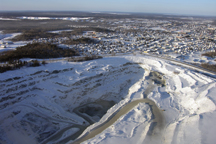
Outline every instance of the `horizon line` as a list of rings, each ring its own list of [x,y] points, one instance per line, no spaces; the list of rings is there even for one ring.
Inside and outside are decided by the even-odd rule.
[[[157,13],[151,12],[133,12],[117,11],[100,11],[94,10],[96,11],[91,10],[87,11],[79,10],[0,10],[0,12],[76,12],[91,13],[105,13],[110,14],[115,13],[130,14],[147,14],[160,15],[169,16],[167,15],[178,16],[194,17],[215,17],[216,19],[216,15],[212,15],[204,14],[203,15],[199,14],[189,14],[173,13],[159,13],[155,12]]]

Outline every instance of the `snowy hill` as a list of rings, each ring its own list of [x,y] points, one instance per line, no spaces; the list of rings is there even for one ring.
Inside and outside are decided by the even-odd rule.
[[[118,57],[107,57],[102,59],[79,63],[71,62],[56,62],[50,63],[44,66],[37,67],[23,68],[18,70],[5,72],[0,75],[0,119],[1,123],[0,130],[0,143],[56,143],[60,142],[65,143],[75,143],[84,140],[83,143],[99,143],[103,144],[114,143],[170,143],[174,144],[187,143],[213,143],[216,139],[214,135],[216,128],[214,121],[216,117],[215,105],[216,99],[215,95],[216,91],[216,80],[196,72],[173,64],[167,61],[155,58],[140,56],[120,56]],[[141,99],[148,100],[130,106],[130,104]],[[103,132],[96,133],[101,128]],[[74,139],[81,135],[77,141]],[[123,108],[124,112],[120,113]],[[92,132],[95,136],[91,136]],[[153,72],[156,76],[152,75]]]

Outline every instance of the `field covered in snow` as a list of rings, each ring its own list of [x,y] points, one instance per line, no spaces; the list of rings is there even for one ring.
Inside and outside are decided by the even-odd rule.
[[[162,143],[172,144],[193,143],[214,143],[216,139],[214,135],[216,131],[216,127],[214,123],[216,116],[216,99],[215,95],[216,91],[216,80],[212,78],[197,72],[174,64],[168,61],[147,56],[136,55],[138,56],[126,56],[106,57],[102,59],[78,63],[65,61],[49,63],[43,66],[23,68],[17,70],[5,72],[0,75],[0,120],[1,124],[0,129],[0,143],[56,143],[60,142],[77,143],[74,135],[81,134],[81,138],[86,137],[93,132],[109,122],[112,117],[115,118],[115,114],[130,103],[147,97],[152,103],[146,102],[140,103],[130,108],[127,113],[121,115],[109,125],[94,137],[83,142],[83,144],[92,143],[99,143],[103,144],[114,143]],[[151,85],[151,72],[158,72],[160,78],[165,81],[165,86],[159,85],[156,79]],[[157,106],[162,116],[158,117],[154,111],[153,103]],[[104,115],[91,113],[101,111]],[[110,109],[106,112],[102,111],[105,107]],[[160,119],[163,123],[159,128]],[[89,108],[93,111],[86,110],[85,107]],[[76,112],[77,108],[79,112]]]

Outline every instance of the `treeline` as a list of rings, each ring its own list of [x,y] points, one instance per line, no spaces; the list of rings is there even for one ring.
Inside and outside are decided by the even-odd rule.
[[[24,66],[31,67],[36,67],[41,65],[41,64],[45,65],[47,63],[44,61],[43,60],[40,64],[40,62],[36,60],[28,61],[30,62],[24,61],[16,60],[12,60],[8,62],[9,63],[1,66],[0,67],[0,73],[1,73],[11,70],[19,69]]]
[[[212,71],[216,72],[216,65],[206,63],[202,63],[201,65],[202,67],[211,71]]]
[[[75,28],[71,31],[63,31],[60,33],[51,33],[47,31],[43,30],[36,29],[26,30],[22,32],[22,34],[17,36],[12,39],[12,41],[26,41],[35,39],[44,38],[54,38],[65,37],[69,37],[69,38],[73,35],[82,35],[84,31],[89,31],[102,32],[106,33],[115,32],[113,31],[108,29],[95,27],[88,27],[84,28]]]
[[[102,56],[92,55],[91,56],[77,57],[72,57],[68,59],[68,62],[80,62],[92,60],[98,59],[102,59],[103,57]]]
[[[89,44],[93,43],[94,44],[99,42],[95,40],[90,38],[86,38],[82,37],[83,38],[75,39],[70,39],[64,42],[64,43],[69,45],[80,44]]]
[[[24,31],[22,34],[17,36],[12,39],[12,41],[26,41],[35,39],[44,38],[53,38],[59,35],[55,33],[50,33],[40,30],[27,30],[29,31]]]
[[[207,56],[213,58],[216,56],[216,52],[207,52],[201,55],[203,56]]]
[[[216,18],[212,23],[212,25],[215,25],[216,27]]]
[[[82,32],[89,31],[93,31],[97,32],[110,33],[114,32],[115,31],[104,28],[92,27],[86,27],[84,28],[73,28],[73,31],[66,32],[62,31],[64,32],[60,32],[62,33],[58,36],[66,37],[70,37],[72,35],[80,35],[84,33]]]
[[[0,53],[0,62],[4,62],[13,60],[17,60],[23,58],[38,58],[42,59],[49,58],[68,57],[73,56],[78,56],[79,54],[73,50],[71,49],[63,49],[58,47],[57,45],[48,43],[35,43],[31,44],[27,44],[27,45],[16,48],[16,50],[7,51],[2,53]]]

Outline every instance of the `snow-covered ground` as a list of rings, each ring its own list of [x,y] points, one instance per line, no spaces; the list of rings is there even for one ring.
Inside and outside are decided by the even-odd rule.
[[[191,54],[184,55],[173,53],[168,53],[167,55],[171,58],[178,61],[181,61],[194,64],[208,63],[209,64],[216,64],[215,58],[204,56],[201,55],[208,52],[213,52],[210,50],[211,51],[207,50],[205,51],[192,52]],[[160,56],[159,54],[158,56]]]
[[[47,32],[51,33],[56,33],[67,32],[74,31],[70,29],[66,29],[68,30],[60,30],[50,31]]]
[[[17,19],[5,18],[0,17],[0,20],[8,20],[6,21],[11,20],[17,20]]]
[[[14,38],[16,36],[21,34],[22,33],[17,33],[7,34],[3,34],[2,30],[1,32],[0,30],[0,39],[1,41],[6,40],[4,41]]]
[[[179,59],[180,60],[185,61],[191,63],[196,63],[198,64],[203,63],[216,64],[215,58],[207,57],[208,56],[203,56],[201,55],[205,53],[209,51],[205,51],[203,52],[196,52],[192,54],[184,56],[180,56]]]
[[[36,20],[68,20],[72,21],[83,20],[87,20],[92,18],[90,17],[31,17],[24,16],[20,17],[16,17],[19,19],[23,19]]]
[[[11,39],[17,36],[18,35],[22,34],[20,33],[4,34],[0,31],[0,52],[11,50],[13,50],[18,47],[26,45],[28,42],[29,41],[22,41],[14,42],[10,44],[11,43],[7,44],[3,44],[6,43],[9,41],[10,43],[10,39]],[[5,48],[3,47],[4,45],[5,47]]]
[[[13,44],[8,44],[4,45],[7,47],[5,48],[0,48],[0,52],[11,50],[14,50],[18,47],[26,45],[26,44],[30,42],[27,41],[20,41],[16,42],[13,42]]]
[[[122,143],[168,143],[176,144],[189,143],[214,143],[216,139],[214,135],[216,131],[216,127],[214,123],[216,116],[216,99],[215,95],[216,91],[216,80],[200,73],[175,65],[167,61],[147,56],[124,56],[108,57],[101,59],[90,61],[77,63],[73,62],[57,62],[49,63],[44,66],[36,67],[22,68],[18,70],[8,71],[0,75],[0,120],[1,124],[0,129],[0,143],[15,143],[13,142],[28,143],[29,141],[37,143],[44,141],[46,138],[56,134],[60,139],[53,139],[49,142],[58,142],[80,130],[77,128],[69,129],[77,125],[89,124],[86,120],[73,112],[73,109],[81,105],[100,100],[114,101],[116,104],[108,110],[106,114],[97,122],[86,129],[82,135],[84,135],[95,129],[104,122],[117,111],[128,103],[142,98],[149,85],[149,73],[152,71],[158,71],[166,82],[164,88],[156,84],[153,90],[148,94],[148,98],[152,100],[162,112],[164,124],[162,128],[156,129],[157,124],[154,120],[156,116],[153,113],[152,106],[147,103],[140,103],[134,107],[127,113],[123,115],[114,123],[102,132],[89,140],[83,142],[83,144],[92,143],[99,143],[104,144],[121,142]]]
[[[148,105],[144,103],[141,103],[127,114],[123,116],[114,124],[94,138],[82,143],[119,143],[117,142],[126,143],[214,143],[215,139],[214,136],[214,132],[216,132],[216,127],[212,126],[216,117],[215,106],[215,99],[216,85],[215,80],[189,70],[168,64],[162,61],[158,61],[141,58],[130,57],[129,59],[136,62],[141,62],[145,65],[141,66],[146,69],[162,72],[166,81],[166,87],[159,87],[153,90],[149,97],[156,102],[158,106],[163,112],[166,123],[164,128],[162,131],[155,134],[151,134],[151,130],[150,128],[152,120],[152,113]],[[129,94],[127,98],[130,99],[133,95],[133,99],[138,98],[142,98],[142,94],[146,87],[145,82],[145,76],[128,90],[133,90],[133,93]],[[108,111],[111,113],[118,107],[117,105]],[[179,74],[173,72],[178,70]]]

